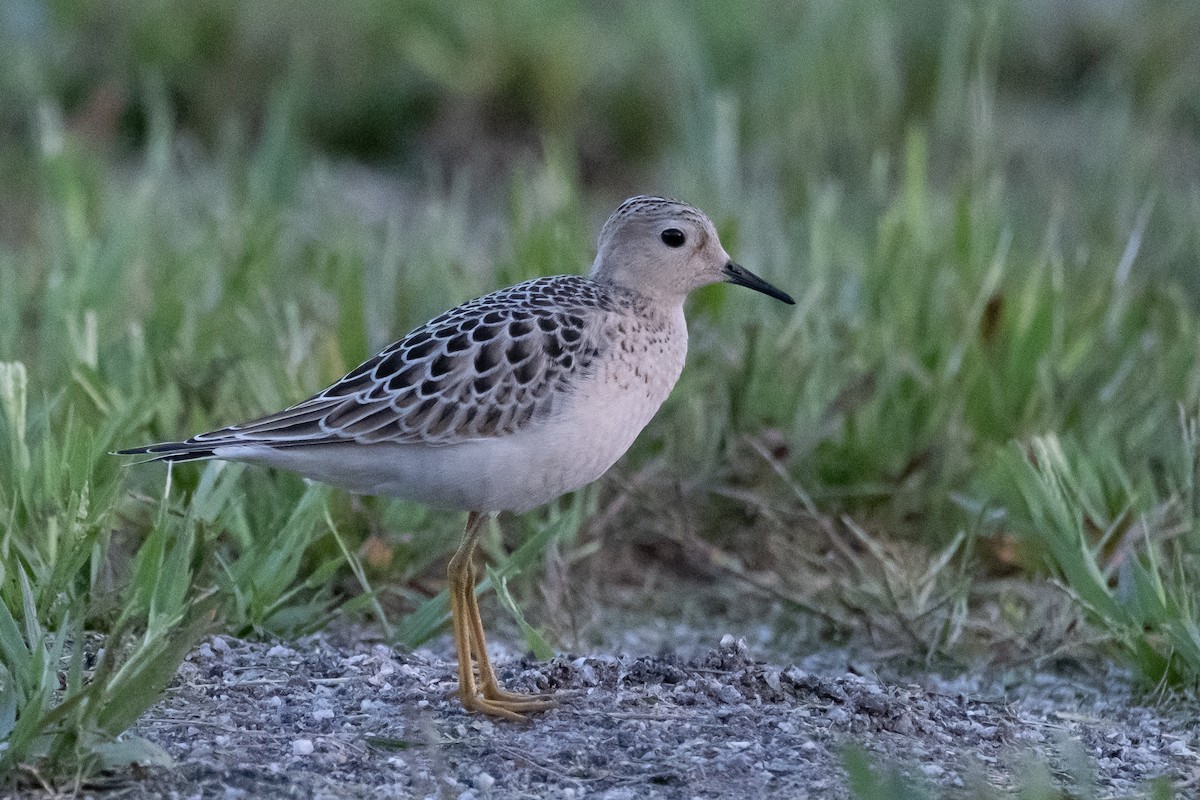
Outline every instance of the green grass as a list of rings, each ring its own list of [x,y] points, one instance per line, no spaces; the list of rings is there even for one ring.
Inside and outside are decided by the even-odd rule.
[[[124,466],[110,450],[220,426],[304,398],[416,323],[459,301],[532,275],[582,271],[602,216],[623,196],[648,189],[684,197],[710,212],[734,256],[798,298],[792,310],[726,286],[701,292],[691,301],[692,349],[681,384],[618,472],[625,476],[492,531],[488,579],[536,652],[556,641],[524,619],[547,553],[583,554],[582,525],[621,494],[633,501],[615,523],[654,529],[674,512],[660,498],[680,497],[691,528],[732,563],[777,570],[779,592],[825,611],[843,635],[883,631],[926,659],[980,655],[966,629],[981,592],[1001,572],[1061,586],[1110,655],[1162,690],[1192,690],[1200,677],[1196,419],[1200,411],[1200,228],[1200,111],[1196,5],[1167,2],[1056,12],[1023,2],[932,3],[903,10],[881,2],[754,4],[631,3],[602,7],[522,0],[483,20],[468,4],[358,2],[333,16],[324,4],[263,4],[12,2],[0,9],[0,770],[82,775],[117,760],[113,740],[153,701],[190,645],[209,630],[292,637],[343,616],[370,618],[407,646],[436,633],[447,610],[435,587],[462,520],[405,502],[354,499],[288,475],[231,466]],[[347,155],[397,179],[383,204],[346,164]],[[831,590],[813,595],[802,576],[829,571]]]
[[[1092,778],[1093,769],[1082,752],[1065,752],[1065,773],[1057,780],[1046,765],[1032,760],[1015,782],[1014,792],[1003,791],[987,785],[980,777],[969,780],[966,788],[947,794],[938,792],[928,781],[914,777],[911,771],[895,765],[877,765],[864,750],[851,747],[843,751],[843,762],[852,796],[856,800],[933,800],[942,796],[968,797],[978,800],[996,800],[1013,797],[1023,800],[1096,800],[1101,796]],[[1172,800],[1176,795],[1168,780],[1151,781],[1145,796],[1149,800]]]

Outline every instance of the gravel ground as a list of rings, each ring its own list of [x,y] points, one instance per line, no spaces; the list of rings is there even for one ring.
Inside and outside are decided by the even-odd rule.
[[[556,693],[562,705],[523,726],[466,714],[451,697],[457,681],[448,640],[407,655],[377,644],[347,644],[320,635],[288,646],[215,637],[187,657],[176,684],[133,732],[158,744],[177,762],[175,768],[140,768],[98,796],[203,798],[546,797],[566,798],[849,797],[842,761],[846,744],[863,746],[877,763],[898,766],[919,782],[939,787],[946,797],[976,797],[983,785],[1011,788],[1014,775],[1027,774],[1030,757],[1049,764],[1064,787],[1085,771],[1098,797],[1139,796],[1152,778],[1167,776],[1186,797],[1200,779],[1196,707],[1148,708],[1136,704],[1120,679],[1088,683],[1040,674],[1005,692],[982,679],[885,683],[829,669],[830,657],[790,666],[759,663],[746,643],[731,636],[692,656],[564,656],[539,664],[499,651],[498,672],[508,688]]]

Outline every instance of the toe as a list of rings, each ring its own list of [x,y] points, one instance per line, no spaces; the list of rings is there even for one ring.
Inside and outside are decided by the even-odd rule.
[[[486,699],[480,696],[469,698],[462,698],[462,704],[467,711],[481,713],[486,715],[500,717],[509,721],[519,723],[529,723],[528,718],[522,714],[517,712],[521,709],[510,708],[502,703]]]

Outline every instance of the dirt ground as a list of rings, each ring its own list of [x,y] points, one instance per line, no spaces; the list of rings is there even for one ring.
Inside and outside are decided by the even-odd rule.
[[[176,765],[133,769],[91,795],[128,798],[711,798],[735,796],[849,798],[845,768],[846,747],[862,747],[879,766],[895,767],[946,797],[978,797],[985,786],[1008,788],[1032,774],[1035,761],[1050,766],[1054,782],[1082,797],[1142,797],[1154,778],[1167,777],[1183,797],[1200,790],[1200,718],[1195,704],[1143,705],[1119,674],[1009,673],[992,678],[884,677],[859,656],[824,648],[793,664],[780,660],[769,627],[747,632],[753,642],[664,622],[653,630],[628,633],[623,650],[533,662],[504,647],[503,625],[494,647],[501,679],[511,689],[554,693],[562,704],[524,726],[466,714],[452,697],[457,680],[448,637],[410,654],[342,632],[289,643],[254,643],[216,636],[189,655],[167,696],[132,731],[161,746]]]

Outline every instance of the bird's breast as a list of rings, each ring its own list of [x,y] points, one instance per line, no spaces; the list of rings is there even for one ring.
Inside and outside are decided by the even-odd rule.
[[[687,332],[681,308],[678,314],[649,317],[625,317],[612,323],[608,331],[609,344],[591,382],[590,392],[597,400],[623,407],[627,413],[645,425],[667,397],[680,376],[686,356]]]

